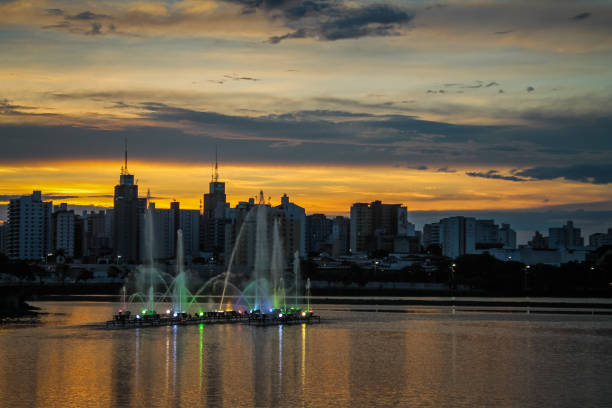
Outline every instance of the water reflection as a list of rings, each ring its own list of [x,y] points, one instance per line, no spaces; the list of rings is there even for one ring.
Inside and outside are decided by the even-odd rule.
[[[107,314],[105,306],[94,304],[58,304],[60,324],[0,332],[0,406],[66,407],[97,406],[104,407],[127,406],[226,406],[352,407],[357,406],[548,406],[552,400],[555,406],[611,406],[612,394],[608,381],[612,374],[612,321],[609,317],[521,316],[470,314],[425,315],[388,313],[328,313],[329,323],[310,326],[251,327],[242,325],[211,325],[147,328],[132,330],[101,330],[88,326],[65,326],[75,321],[101,321]]]

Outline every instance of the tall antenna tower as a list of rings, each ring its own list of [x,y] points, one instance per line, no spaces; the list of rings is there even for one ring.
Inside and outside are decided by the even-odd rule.
[[[128,158],[127,141],[127,136],[124,140],[125,148],[124,166],[125,175],[126,174],[128,174]]]
[[[215,162],[213,180],[214,182],[218,182],[219,177],[218,168],[218,147],[219,146],[215,145]]]

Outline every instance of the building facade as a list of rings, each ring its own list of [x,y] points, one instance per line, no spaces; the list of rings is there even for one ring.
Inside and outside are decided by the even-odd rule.
[[[34,191],[32,195],[10,200],[8,207],[6,229],[6,253],[9,259],[18,260],[40,260],[45,258],[53,249],[53,238],[52,205],[51,201],[42,201],[42,195],[40,191]]]

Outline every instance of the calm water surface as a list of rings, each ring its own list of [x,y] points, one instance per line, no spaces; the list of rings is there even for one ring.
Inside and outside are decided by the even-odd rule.
[[[443,310],[398,306],[392,309],[411,313],[356,311],[354,306],[320,305],[316,308],[324,320],[320,325],[275,327],[253,327],[235,324],[105,330],[94,324],[107,320],[116,308],[114,304],[93,302],[42,302],[37,304],[48,313],[37,327],[0,327],[0,407],[108,407],[123,406],[146,407],[328,407],[412,406],[421,407],[612,407],[612,316],[586,316],[459,312],[453,315]]]

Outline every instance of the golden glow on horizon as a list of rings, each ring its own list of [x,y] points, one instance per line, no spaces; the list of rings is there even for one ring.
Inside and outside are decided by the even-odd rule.
[[[220,180],[226,182],[226,193],[231,206],[255,196],[263,189],[266,197],[271,197],[272,205],[279,205],[282,194],[287,193],[292,201],[307,209],[307,213],[347,214],[352,203],[380,200],[386,203],[403,203],[410,210],[506,210],[612,200],[612,192],[608,186],[555,180],[545,181],[517,182],[470,177],[465,174],[466,169],[458,169],[454,174],[394,167],[277,165],[222,163]],[[56,203],[65,202],[76,205],[112,206],[114,187],[118,182],[120,163],[113,161],[54,161],[36,165],[6,164],[0,167],[0,195],[30,194],[32,190],[40,190],[45,194],[55,196],[50,198]],[[130,161],[128,170],[135,175],[143,197],[149,188],[158,208],[166,208],[173,199],[180,201],[182,208],[198,209],[202,194],[207,193],[211,175],[211,167],[206,165],[183,163]]]

